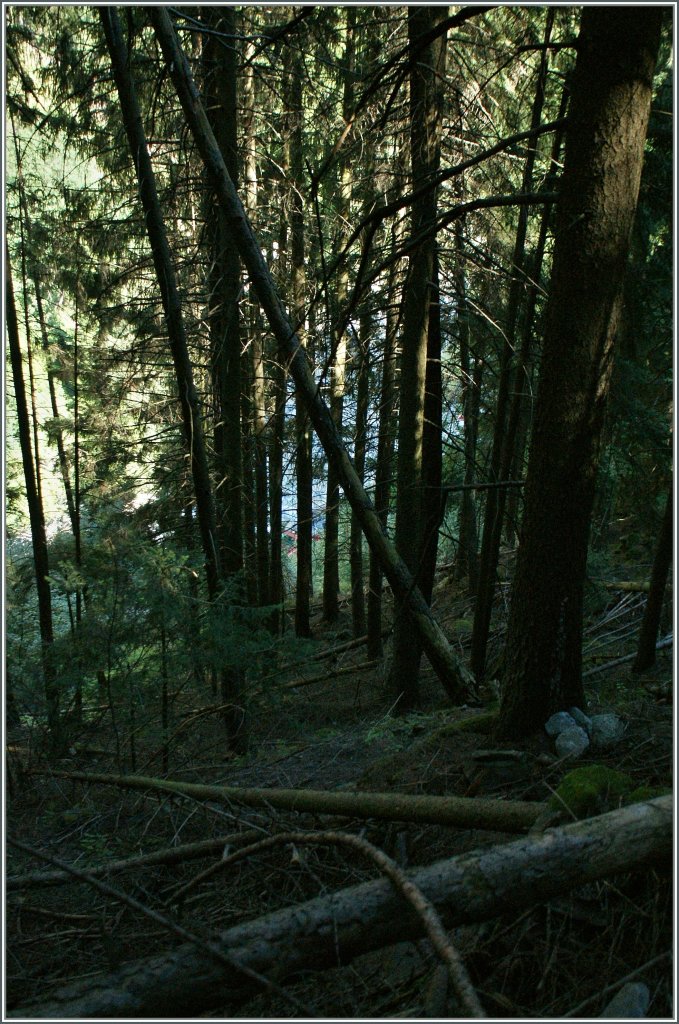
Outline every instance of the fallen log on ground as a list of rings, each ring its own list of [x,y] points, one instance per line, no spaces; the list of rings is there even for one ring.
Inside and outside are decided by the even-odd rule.
[[[671,863],[673,827],[673,797],[665,796],[552,830],[539,837],[524,837],[505,845],[484,848],[408,873],[411,879],[435,905],[447,927],[483,920],[544,902],[589,882],[657,863]],[[420,938],[422,924],[388,881],[381,879],[348,888],[231,928],[221,934],[218,945],[234,960],[280,983],[300,970],[317,970],[347,963],[359,955],[396,942]],[[254,993],[253,982],[238,971],[209,960],[204,952],[184,943],[167,955],[137,961],[98,978],[91,976],[51,995],[49,999],[11,1010],[7,1018],[28,1018],[191,1017],[218,1008],[231,1014]]]
[[[199,800],[219,801],[300,813],[327,814],[351,818],[416,822],[513,833],[528,831],[545,807],[542,803],[523,801],[507,801],[489,798],[479,799],[451,796],[411,795],[396,793],[251,788],[190,783],[133,775],[121,776],[99,773],[53,771],[49,774],[54,777],[119,787],[163,792]]]
[[[103,877],[143,867],[171,864],[207,857],[235,843],[248,843],[261,836],[261,832],[254,830],[248,830],[192,843],[184,844],[146,854],[108,862],[100,866],[88,868],[88,874],[93,877]],[[7,892],[28,888],[58,885],[74,881],[73,875],[61,870],[53,870],[6,877],[5,887]]]

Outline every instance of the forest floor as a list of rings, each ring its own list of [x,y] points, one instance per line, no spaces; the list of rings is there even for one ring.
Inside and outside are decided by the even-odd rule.
[[[567,770],[579,764],[604,764],[627,773],[640,785],[671,787],[673,759],[672,649],[660,650],[654,670],[635,678],[623,658],[634,651],[644,595],[600,586],[589,594],[585,649],[587,712],[614,711],[626,722],[625,738],[613,748],[566,763],[551,756],[546,735],[519,745],[518,770],[479,768],[475,752],[518,745],[497,743],[485,728],[452,733],[443,727],[461,717],[479,717],[493,699],[492,683],[484,705],[452,708],[430,668],[423,662],[421,711],[394,718],[382,665],[366,665],[365,647],[346,647],[352,631],[347,609],[331,627],[315,616],[313,651],[306,650],[304,664],[278,671],[250,716],[250,752],[241,758],[226,757],[219,721],[213,716],[195,717],[196,694],[176,716],[192,723],[175,739],[166,776],[181,781],[277,788],[344,789],[534,800],[547,800]],[[524,1019],[598,1015],[624,980],[642,980],[650,989],[649,1017],[672,1016],[673,893],[671,871],[651,869],[594,884],[524,912],[454,929],[452,935],[488,1016]],[[495,832],[390,822],[355,822],[188,800],[57,778],[32,751],[24,728],[8,735],[9,790],[6,820],[9,835],[85,871],[110,862],[197,841],[253,830],[261,836],[284,829],[337,828],[360,833],[407,869],[517,837]],[[110,971],[125,962],[169,950],[181,942],[166,928],[74,878],[65,884],[47,886],[31,881],[6,893],[6,974],[8,1010],[47,997],[68,982]],[[315,846],[298,851],[283,847],[262,852],[196,886],[183,902],[181,924],[203,935],[377,876],[377,869],[352,850]],[[287,990],[322,1018],[441,1018],[461,1016],[453,997],[441,987],[436,955],[425,939],[371,952],[346,965],[286,983]],[[173,894],[221,855],[214,851],[204,859],[130,869],[105,879],[146,905],[171,914]],[[94,723],[59,769],[117,773],[131,766],[118,760],[109,724]],[[456,585],[441,581],[435,592],[435,613],[464,656],[471,626],[472,602]],[[230,1015],[255,1019],[299,1016],[276,993],[263,992]],[[140,735],[134,756],[137,774],[161,776],[156,742]],[[50,867],[9,845],[6,872],[10,878]],[[502,649],[505,587],[500,587],[490,665]],[[203,1016],[229,1017],[223,1009]]]

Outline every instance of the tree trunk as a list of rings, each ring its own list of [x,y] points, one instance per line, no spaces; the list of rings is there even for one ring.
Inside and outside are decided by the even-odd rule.
[[[641,672],[653,666],[655,662],[656,646],[666,585],[673,554],[673,499],[671,487],[668,496],[653,564],[648,596],[641,627],[637,654],[633,666],[633,672]]]
[[[529,206],[521,206],[519,210],[502,347],[490,472],[491,483],[506,479],[513,450],[513,438],[508,437],[508,417],[512,391],[517,373],[514,363],[516,329],[522,291],[525,286],[525,251],[529,212]],[[487,644],[491,621],[506,495],[506,488],[490,489],[487,494],[479,566],[478,584],[471,642],[470,664],[477,681],[481,682],[484,676]],[[555,10],[548,7],[544,43],[531,116],[531,131],[536,131],[540,124],[544,101],[548,59],[548,47]],[[521,192],[528,193],[532,191],[537,141],[529,146],[524,166]]]
[[[297,51],[292,55],[289,73],[290,162],[292,305],[292,321],[296,326],[297,336],[302,350],[306,345],[305,319],[306,315],[305,234],[303,199],[301,190],[304,174],[303,132],[304,128],[303,83],[304,68],[301,53]],[[312,579],[313,480],[311,423],[303,396],[297,387],[295,395],[296,469],[297,513],[295,631],[298,637],[311,637],[310,610]]]
[[[35,570],[43,679],[51,747],[53,753],[58,753],[61,745],[60,694],[53,656],[53,628],[47,540],[43,508],[38,491],[31,442],[31,430],[25,386],[17,316],[11,273],[9,247],[6,240],[6,313],[7,333],[16,401],[19,436],[26,489]]]
[[[555,209],[550,205],[545,205],[542,213],[539,234],[531,269],[514,392],[511,403],[507,430],[506,469],[502,478],[517,480],[522,478],[524,470],[524,452],[528,431],[529,403],[532,390],[530,360],[533,338],[536,331],[536,307],[548,233]],[[518,515],[520,492],[519,488],[511,488],[507,497],[506,540],[513,544],[518,537]],[[545,183],[546,190],[551,191],[556,188],[564,131],[563,127],[555,129],[550,156],[550,168]],[[568,89],[563,89],[558,120],[565,118],[569,98]]]
[[[335,466],[330,462],[328,468],[326,498],[323,592],[323,618],[329,622],[335,622],[339,615],[339,527],[340,481]],[[346,330],[341,326],[335,337],[331,362],[330,383],[330,410],[339,435],[342,436],[347,348]],[[342,65],[344,70],[343,117],[345,124],[349,124],[354,111],[355,39],[356,7],[346,7],[346,30],[344,55]],[[340,253],[350,233],[350,208],[353,176],[351,163],[343,149],[340,154],[339,181],[339,205],[337,216],[340,226],[337,242]],[[344,322],[344,308],[347,302],[349,274],[348,265],[346,261],[340,272],[336,287],[337,320]]]
[[[392,485],[392,473],[396,425],[395,421],[397,341],[401,305],[399,301],[400,285],[399,262],[394,258],[399,246],[401,228],[405,221],[399,220],[393,225],[391,247],[393,258],[389,268],[387,289],[386,331],[383,361],[379,412],[377,458],[376,462],[374,502],[377,516],[382,528],[386,533]],[[382,565],[375,551],[371,549],[369,565],[369,583],[367,613],[368,655],[370,659],[381,658],[383,653],[382,636],[382,597],[383,575]]]
[[[242,288],[240,258],[231,243],[225,216],[212,194],[208,227],[212,234],[212,251],[209,308],[211,366],[214,400],[214,447],[218,485],[215,492],[222,567],[226,576],[235,576],[243,571],[243,481],[241,415],[241,318],[239,306]],[[210,97],[209,110],[211,123],[230,176],[237,183],[239,175],[239,162],[237,132],[237,50],[235,46],[221,46],[211,31],[205,34],[203,57]],[[212,30],[235,36],[237,29],[236,9],[229,7],[206,7],[205,12]]]
[[[411,872],[409,878],[434,905],[448,928],[522,911],[566,894],[584,884],[658,864],[668,864],[672,854],[672,797],[666,796],[553,830],[541,837],[525,837],[503,845],[482,848]],[[381,877],[233,927],[220,934],[218,948],[241,964],[269,976],[274,970],[277,983],[307,970],[322,970],[351,962],[356,956],[401,941],[418,939],[422,934],[422,921],[403,900],[390,881]],[[85,979],[57,992],[47,1000],[10,1011],[9,1017],[51,1019],[110,1017],[191,1017],[218,1008],[232,1015],[256,990],[254,981],[235,969],[209,959],[204,950],[185,943],[168,955],[139,960],[102,977]]]
[[[369,400],[369,375],[370,337],[372,322],[370,312],[364,309],[360,317],[359,334],[356,345],[356,355],[357,363],[355,440],[354,445],[354,463],[357,474],[362,484],[364,483],[367,433],[367,423]],[[353,634],[356,639],[366,633],[366,620],[363,565],[363,534],[356,514],[352,509],[350,540],[351,599]]]
[[[286,314],[259,246],[227,171],[205,115],[185,57],[179,46],[167,10],[153,6],[150,10],[156,32],[188,122],[202,157],[219,191],[220,201],[228,212],[234,241],[251,276],[258,296],[298,390],[305,403],[327,457],[339,468],[339,478],[350,505],[357,510],[367,540],[380,559],[396,597],[407,605],[420,633],[424,650],[451,699],[463,698],[473,681],[468,671],[453,652],[414,581],[412,575],[389,541],[349,458],[327,407],[319,394],[312,372],[294,328]]]
[[[199,526],[205,562],[208,596],[213,609],[219,597],[223,584],[214,499],[209,471],[200,404],[194,381],[174,267],[168,243],[140,110],[130,70],[129,60],[115,8],[103,7],[99,10],[111,59],[124,125],[137,175],[148,235],[163,305],[178,389],[186,444],[189,452]],[[245,741],[244,714],[239,697],[240,674],[224,668],[220,673],[222,702],[229,705],[224,715],[229,743],[236,749],[241,749]]]
[[[396,547],[417,580],[422,571],[427,537],[426,510],[430,495],[423,495],[424,475],[423,456],[428,345],[434,326],[430,327],[432,309],[438,310],[435,279],[435,237],[431,230],[436,220],[436,188],[425,188],[437,174],[440,166],[441,82],[445,74],[445,33],[421,49],[410,73],[410,133],[413,191],[423,193],[412,205],[412,235],[428,231],[430,235],[411,256],[404,300],[404,325],[402,338],[395,536]],[[395,609],[395,624],[390,685],[402,712],[419,705],[419,667],[421,651],[416,628],[408,612],[407,602],[401,600]],[[421,35],[426,34],[447,17],[447,7],[408,7],[408,35],[410,47],[414,49]]]
[[[474,370],[471,361],[471,313],[468,305],[465,266],[463,221],[459,218],[454,226],[456,268],[455,275],[462,396],[464,447],[464,489],[461,494],[458,524],[458,547],[454,573],[457,580],[468,578],[470,594],[476,593],[478,574],[478,540],[475,497],[473,488],[476,478],[476,453],[478,430],[478,412],[483,362],[477,354],[474,358]]]
[[[541,726],[552,712],[585,704],[581,675],[583,585],[602,424],[609,385],[621,290],[639,187],[662,9],[584,7],[572,91],[545,336],[525,494],[525,511],[510,613],[499,733],[504,737],[522,736]]]

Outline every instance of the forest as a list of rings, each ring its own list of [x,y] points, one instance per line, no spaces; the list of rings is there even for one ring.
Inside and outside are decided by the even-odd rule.
[[[673,5],[641,6],[4,5],[5,69],[5,565],[4,569],[5,1013],[8,1019],[176,1018],[671,1018],[674,1011],[673,768]]]

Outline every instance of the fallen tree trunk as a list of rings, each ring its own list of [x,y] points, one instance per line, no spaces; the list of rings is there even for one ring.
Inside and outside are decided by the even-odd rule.
[[[408,609],[423,649],[450,698],[456,702],[475,690],[474,677],[454,653],[405,563],[388,537],[353,465],[329,409],[321,396],[306,355],[279,295],[271,273],[225,164],[207,117],[185,56],[179,44],[166,7],[151,7],[150,13],[156,34],[188,124],[214,188],[229,234],[248,272],[252,286],[278,344],[281,356],[309,413],[312,424],[370,547],[379,561],[395,595]]]
[[[539,838],[525,837],[509,844],[477,850],[409,873],[411,879],[433,903],[448,927],[481,920],[541,903],[586,883],[657,862],[670,862],[672,851],[673,797],[667,796],[549,831]],[[421,936],[422,923],[387,881],[379,878],[228,929],[219,938],[220,949],[240,963],[280,983],[296,971],[334,967],[370,950]],[[204,951],[184,944],[170,954],[137,961],[101,977],[89,977],[52,995],[50,999],[11,1010],[7,1018],[192,1017],[219,1007],[230,1014],[253,994],[253,982],[235,970],[209,960]]]
[[[395,793],[252,788],[198,784],[131,775],[119,776],[100,773],[74,772],[52,772],[50,776],[119,787],[164,792],[200,800],[221,801],[300,813],[327,814],[353,818],[416,822],[513,833],[527,831],[544,809],[544,805],[535,802],[424,795],[417,796]]]

